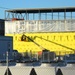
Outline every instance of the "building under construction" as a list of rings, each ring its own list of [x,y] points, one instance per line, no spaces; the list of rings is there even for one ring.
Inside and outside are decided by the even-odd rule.
[[[62,8],[44,8],[28,9],[18,9],[6,10],[5,13],[5,35],[8,36],[13,36],[13,46],[15,50],[18,50],[18,52],[27,52],[25,51],[31,52],[29,51],[35,52],[39,52],[45,49],[49,50],[56,53],[57,54],[66,54],[64,53],[68,54],[73,53],[75,52],[75,7],[64,7]]]

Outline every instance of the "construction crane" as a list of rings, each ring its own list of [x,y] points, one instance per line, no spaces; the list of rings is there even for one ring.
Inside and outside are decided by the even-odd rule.
[[[63,47],[68,49],[74,51],[75,54],[75,49],[69,47],[58,43],[54,42],[50,40],[45,39],[41,37],[36,36],[38,37],[36,38],[39,38],[52,43]]]
[[[48,40],[44,38],[36,36],[36,38],[39,38],[49,42],[54,44],[57,45],[61,46],[67,49],[74,51],[75,54],[75,49],[69,47],[58,43],[54,42],[50,40]],[[47,49],[43,47],[34,41],[34,40],[27,36],[23,34],[21,40],[23,41],[27,39],[25,38],[27,38],[31,41],[38,46],[43,50],[45,50]]]
[[[23,34],[21,38],[21,41],[25,41],[27,37],[29,41],[30,40],[31,41],[43,50],[48,50],[46,49],[34,41],[33,39],[29,37],[24,34]]]

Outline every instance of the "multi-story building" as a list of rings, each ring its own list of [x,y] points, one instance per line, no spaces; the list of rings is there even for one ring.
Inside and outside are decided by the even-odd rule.
[[[41,51],[45,49],[56,52],[56,54],[60,54],[73,53],[75,52],[75,20],[74,16],[75,12],[75,7],[65,7],[61,8],[44,8],[28,9],[18,9],[6,10],[5,13],[5,20],[6,18],[5,25],[5,35],[8,36],[13,36],[13,48],[19,51],[20,52],[30,51],[37,52]]]
[[[2,61],[6,60],[6,54],[8,51],[9,55],[9,59],[12,59],[13,54],[12,56],[13,52],[13,37],[8,36],[4,36],[5,32],[4,34],[5,30],[5,24],[4,26],[5,20],[1,19],[0,20],[0,61]]]

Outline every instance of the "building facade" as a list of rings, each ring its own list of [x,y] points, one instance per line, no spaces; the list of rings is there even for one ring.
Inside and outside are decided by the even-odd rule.
[[[6,54],[8,51],[9,57],[9,59],[12,59],[13,54],[12,56],[13,48],[13,38],[8,36],[0,36],[0,62],[2,60],[6,60]]]
[[[5,21],[6,20],[0,19],[0,35],[4,36],[5,32],[4,34],[5,30],[5,23],[4,25]]]
[[[28,51],[37,52],[41,51],[45,49],[52,51],[53,51],[57,54],[59,55],[61,54],[65,54],[74,53],[75,51],[75,25],[74,27],[75,23],[75,17],[74,19],[75,11],[75,7],[65,7],[63,8],[41,8],[33,9],[35,8],[31,9],[18,9],[6,10],[5,13],[5,20],[6,18],[5,25],[5,36],[13,36],[13,47],[14,49],[19,51],[20,52],[24,52]]]

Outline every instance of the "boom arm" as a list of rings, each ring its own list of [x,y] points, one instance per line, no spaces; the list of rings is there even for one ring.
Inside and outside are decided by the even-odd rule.
[[[43,50],[45,50],[45,48],[40,45],[34,41],[34,40],[27,36],[23,34],[21,39],[22,41],[27,39],[25,38],[27,38],[31,41],[38,46]],[[24,38],[23,39],[23,37],[24,37]]]
[[[59,44],[50,40],[45,39],[41,37],[36,36],[39,38],[44,40],[55,44],[63,47],[71,50],[75,52],[75,49],[65,46],[61,44]]]

